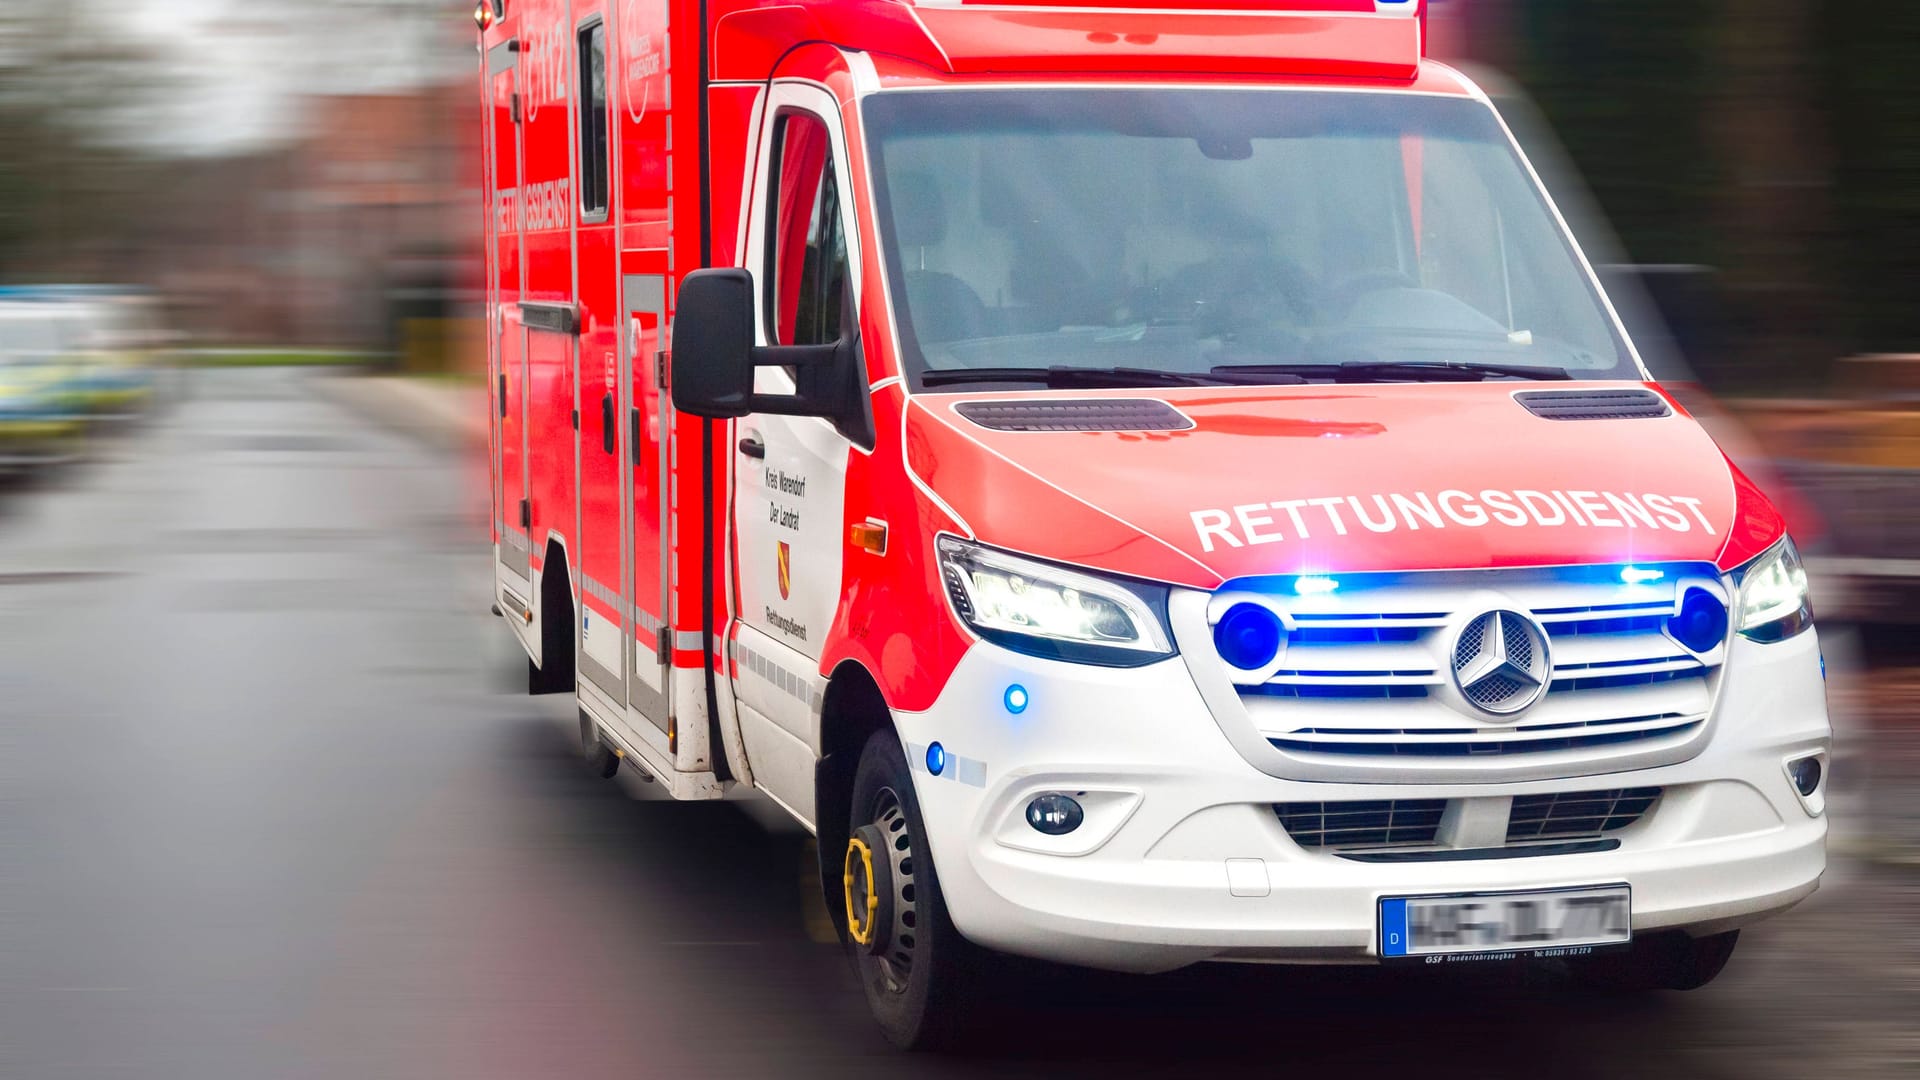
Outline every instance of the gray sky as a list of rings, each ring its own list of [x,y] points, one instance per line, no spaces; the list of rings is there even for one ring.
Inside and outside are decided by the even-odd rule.
[[[463,4],[449,0],[120,0],[108,6],[128,16],[126,23],[131,33],[162,46],[173,60],[178,87],[148,134],[154,143],[197,153],[237,151],[285,137],[297,119],[293,106],[303,94],[384,89],[458,77],[471,62],[472,28]]]

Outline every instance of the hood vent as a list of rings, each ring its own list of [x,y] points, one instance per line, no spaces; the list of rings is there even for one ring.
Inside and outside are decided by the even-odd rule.
[[[1666,400],[1654,392],[1643,389],[1623,389],[1619,390],[1579,390],[1522,392],[1514,395],[1516,400],[1536,416],[1551,420],[1576,420],[1658,418],[1671,415],[1672,411]]]
[[[977,401],[958,404],[955,408],[959,414],[977,425],[991,430],[1019,432],[1112,432],[1185,431],[1195,426],[1192,420],[1166,402],[1150,399],[1019,400],[1017,401]]]

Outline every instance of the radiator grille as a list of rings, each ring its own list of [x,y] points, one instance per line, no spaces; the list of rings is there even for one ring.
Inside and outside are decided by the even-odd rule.
[[[1248,579],[1223,588],[1208,609],[1213,615],[1250,596],[1284,610],[1292,623],[1283,654],[1273,671],[1227,672],[1254,733],[1318,780],[1362,779],[1390,774],[1394,782],[1424,779],[1461,780],[1607,773],[1630,756],[1634,767],[1691,756],[1706,732],[1724,653],[1691,651],[1665,633],[1680,591],[1719,574],[1707,564],[1670,564],[1652,581],[1625,584],[1620,566],[1343,576],[1335,593],[1310,597],[1287,596],[1292,583]],[[1546,692],[1513,716],[1488,717],[1488,701],[1522,691],[1485,678],[1464,688],[1455,672],[1490,645],[1489,609],[1511,612],[1500,621],[1506,655],[1519,664],[1545,665]],[[1537,627],[1532,635],[1520,632],[1524,619]]]
[[[1508,844],[1549,838],[1555,840],[1594,837],[1628,826],[1639,820],[1660,796],[1661,788],[1642,788],[1519,796],[1513,800],[1506,837]]]
[[[1343,849],[1433,845],[1446,805],[1446,800],[1380,800],[1376,801],[1283,803],[1275,806],[1276,814],[1291,838],[1302,847],[1311,849],[1334,848]]]
[[[1318,851],[1351,851],[1391,848],[1434,848],[1449,801],[1444,799],[1386,800],[1281,803],[1272,808],[1291,839],[1303,849]],[[1661,797],[1660,787],[1524,795],[1513,798],[1504,842],[1509,845],[1598,838],[1638,822]]]
[[[1468,728],[1376,729],[1304,728],[1269,740],[1274,747],[1284,750],[1325,754],[1454,757],[1502,756],[1588,749],[1658,737],[1689,734],[1705,722],[1702,718],[1674,714],[1647,717],[1630,717],[1614,720],[1524,725],[1493,732]]]

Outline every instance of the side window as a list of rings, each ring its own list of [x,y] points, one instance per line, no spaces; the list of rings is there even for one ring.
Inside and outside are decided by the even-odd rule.
[[[579,190],[581,213],[584,218],[599,217],[607,212],[610,186],[609,173],[609,116],[604,23],[597,21],[580,29],[578,37],[581,85],[579,98],[580,150]]]
[[[767,264],[763,273],[772,343],[783,345],[825,344],[838,340],[848,268],[846,244],[828,129],[818,117],[794,111],[777,119],[769,189]]]

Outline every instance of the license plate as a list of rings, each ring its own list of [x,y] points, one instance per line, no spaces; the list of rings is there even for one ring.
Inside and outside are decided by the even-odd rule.
[[[1580,955],[1599,947],[1627,944],[1631,939],[1631,888],[1624,884],[1543,891],[1389,898],[1380,900],[1380,955],[1386,959],[1426,957],[1433,963],[1445,956],[1475,956],[1479,958]]]

